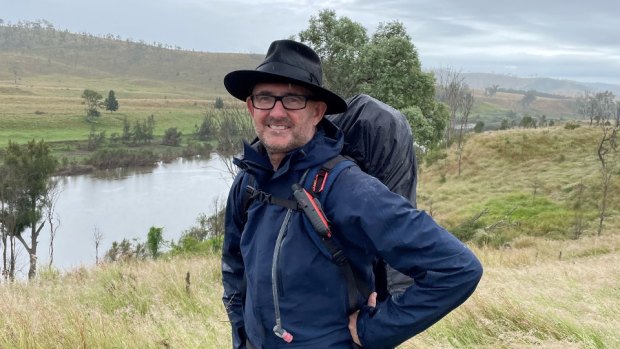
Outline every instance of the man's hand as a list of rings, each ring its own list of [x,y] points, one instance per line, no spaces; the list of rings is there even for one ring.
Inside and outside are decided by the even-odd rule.
[[[349,329],[354,342],[355,343],[360,346],[362,346],[357,333],[357,319],[359,312],[359,310],[349,316],[349,322],[348,327]],[[376,307],[377,299],[377,294],[378,293],[374,292],[369,296],[367,305],[371,307]]]

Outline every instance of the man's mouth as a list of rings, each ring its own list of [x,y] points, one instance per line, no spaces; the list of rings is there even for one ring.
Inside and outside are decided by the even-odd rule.
[[[289,128],[289,126],[283,125],[277,125],[269,124],[268,127],[273,130],[278,131],[283,131]]]

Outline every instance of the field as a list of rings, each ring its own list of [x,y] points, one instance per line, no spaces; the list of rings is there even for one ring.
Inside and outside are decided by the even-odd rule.
[[[5,300],[0,306],[3,316],[0,320],[0,348],[231,348],[226,314],[220,300],[222,290],[217,255],[200,258],[101,266],[89,269],[80,269],[62,276],[49,271],[30,284],[5,284],[0,287],[0,296]],[[620,246],[620,239],[616,234],[600,237],[590,237],[577,241],[552,242],[533,239],[521,241],[522,247],[501,250],[485,248],[474,248],[485,267],[485,275],[475,294],[462,306],[427,331],[404,344],[400,348],[615,348],[620,346]],[[185,278],[190,272],[191,285],[187,286]]]
[[[0,144],[6,145],[9,140],[22,143],[32,139],[44,139],[48,142],[86,140],[91,129],[101,132],[106,131],[107,135],[122,132],[123,120],[126,116],[131,123],[137,120],[142,120],[153,114],[156,122],[155,133],[161,136],[168,127],[176,127],[185,134],[191,134],[194,130],[195,125],[199,125],[208,109],[213,109],[215,97],[225,98],[225,105],[237,104],[232,99],[198,90],[172,92],[162,87],[144,87],[145,81],[138,82],[119,79],[115,80],[95,80],[91,81],[75,79],[70,82],[54,81],[51,77],[46,77],[47,81],[42,79],[31,81],[32,85],[15,87],[7,81],[0,81]],[[102,115],[92,122],[87,122],[85,108],[81,94],[85,88],[96,90],[105,98],[109,90],[114,90],[120,106],[117,112],[107,112],[102,109]]]
[[[584,127],[573,130],[555,127],[536,130],[514,130],[471,135],[466,144],[461,175],[457,175],[454,151],[450,151],[447,158],[422,168],[419,191],[421,208],[432,212],[439,222],[455,229],[487,207],[489,212],[482,217],[469,244],[482,261],[486,271],[476,293],[462,306],[425,332],[405,343],[399,348],[620,348],[620,247],[620,222],[617,195],[612,195],[611,208],[602,235],[596,233],[597,166],[595,148],[599,129]],[[35,281],[0,285],[0,297],[5,300],[0,306],[0,348],[230,348],[229,326],[221,298],[220,266],[218,254],[199,257],[102,265],[61,274],[53,270],[43,270]],[[586,224],[578,238],[573,233],[575,187],[580,182],[589,188],[581,197]],[[538,214],[527,214],[520,205],[537,207]],[[558,213],[561,220],[557,222],[552,212]],[[617,193],[618,177],[613,190]],[[513,198],[525,196],[522,202]],[[190,285],[185,281],[189,271]]]

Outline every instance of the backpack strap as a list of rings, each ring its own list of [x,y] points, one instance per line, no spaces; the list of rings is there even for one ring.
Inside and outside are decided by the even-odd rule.
[[[342,155],[338,155],[327,161],[315,171],[314,176],[308,176],[301,182],[306,182],[303,187],[295,183],[292,188],[295,200],[280,198],[255,188],[256,179],[250,173],[243,198],[244,221],[247,221],[247,211],[254,200],[259,200],[266,203],[278,205],[293,210],[303,211],[306,217],[312,225],[320,240],[331,256],[331,261],[338,266],[346,281],[348,298],[348,314],[354,313],[358,308],[358,298],[360,294],[366,299],[371,293],[367,286],[359,276],[353,270],[348,259],[341,248],[332,238],[331,226],[322,209],[320,198],[324,198],[331,187],[333,181],[341,171],[356,164],[351,158]],[[304,187],[309,187],[312,193],[308,192]]]
[[[357,301],[360,293],[366,300],[371,292],[358,273],[355,273],[342,249],[332,238],[331,226],[322,209],[323,204],[321,199],[325,198],[334,181],[342,170],[357,165],[351,158],[342,155],[338,155],[322,165],[316,172],[312,181],[311,188],[312,194],[304,190],[304,194],[313,205],[312,209],[307,209],[307,204],[303,204],[303,197],[299,193],[299,187],[294,188],[294,195],[305,214],[313,226],[315,231],[319,236],[321,241],[331,256],[331,260],[338,266],[346,280],[349,303],[348,308],[349,315],[359,309]]]
[[[247,222],[247,215],[250,205],[256,200],[269,204],[273,204],[294,210],[300,210],[299,206],[294,200],[290,200],[274,196],[273,195],[258,189],[256,189],[256,180],[254,176],[246,172],[246,176],[248,177],[243,194],[242,202],[243,212],[243,223]]]
[[[349,160],[354,161],[349,158],[345,156],[339,154],[326,162],[320,167],[315,176],[311,187],[312,191],[315,196],[319,195],[325,188],[328,178],[329,173],[339,164],[345,160]],[[337,173],[333,173],[334,177],[338,174]],[[343,167],[337,171],[339,172]]]

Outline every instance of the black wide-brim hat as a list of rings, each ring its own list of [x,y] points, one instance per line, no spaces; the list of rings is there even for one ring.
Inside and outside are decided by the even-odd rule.
[[[347,107],[345,100],[322,86],[322,70],[320,58],[310,47],[292,40],[279,40],[273,42],[270,46],[263,62],[254,70],[239,70],[228,73],[224,79],[224,85],[231,95],[243,101],[250,95],[254,86],[259,83],[289,83],[305,87],[312,91],[313,99],[322,101],[327,104],[326,114],[334,114],[346,111]]]

